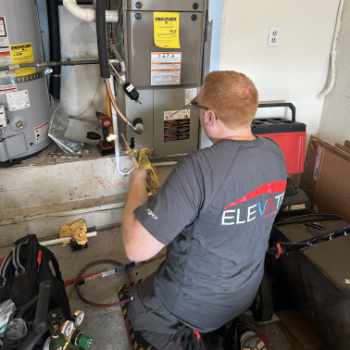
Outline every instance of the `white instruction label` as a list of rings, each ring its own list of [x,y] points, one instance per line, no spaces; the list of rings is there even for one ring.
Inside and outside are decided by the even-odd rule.
[[[48,122],[45,122],[40,124],[33,129],[35,144],[39,144],[45,141],[46,141],[48,134],[49,126]]]
[[[25,109],[30,108],[31,104],[30,102],[29,91],[27,90],[20,90],[22,91],[11,92],[6,95],[8,106],[9,111],[17,111]]]
[[[181,85],[181,78],[182,56],[182,52],[151,52],[151,86]]]
[[[8,47],[9,45],[9,41],[7,27],[6,18],[1,16],[0,17],[0,48]]]
[[[190,109],[182,109],[184,110],[172,111],[165,111],[164,114],[164,121],[182,120],[186,119],[190,119]]]

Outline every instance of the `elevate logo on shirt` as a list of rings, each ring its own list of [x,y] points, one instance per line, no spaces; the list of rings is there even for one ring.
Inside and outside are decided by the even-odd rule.
[[[280,181],[275,181],[261,185],[253,191],[225,206],[222,216],[221,224],[224,226],[239,225],[250,223],[260,218],[267,218],[275,216],[278,212],[282,204],[285,192],[287,182],[285,179]],[[262,196],[264,195],[270,195],[270,197],[266,199],[258,201],[248,206],[247,202]]]

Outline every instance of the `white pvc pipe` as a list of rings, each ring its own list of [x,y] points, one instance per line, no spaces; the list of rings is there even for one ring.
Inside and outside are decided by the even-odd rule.
[[[89,22],[94,22],[96,19],[96,14],[95,9],[82,7],[78,5],[76,0],[63,0],[63,4],[66,9],[74,16],[84,21]],[[117,23],[119,20],[119,13],[116,11],[106,11],[106,22],[111,23]]]
[[[341,29],[342,19],[344,11],[345,4],[345,0],[340,0],[338,10],[334,34],[330,59],[329,78],[324,89],[322,91],[319,96],[323,98],[330,94],[335,86],[337,74],[337,46]]]
[[[69,244],[72,238],[70,237],[66,237],[64,238],[60,238],[47,241],[41,242],[40,241],[40,245],[47,247],[47,246],[51,246],[61,244]],[[94,232],[87,233],[87,237],[90,238],[97,237],[97,233],[96,231]]]

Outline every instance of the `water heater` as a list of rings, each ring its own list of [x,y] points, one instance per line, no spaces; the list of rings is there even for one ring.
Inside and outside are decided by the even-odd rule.
[[[43,72],[39,72],[34,68],[26,68],[8,72],[1,72],[0,79],[0,163],[26,157],[40,151],[49,144],[48,131],[50,112],[50,102],[46,78]],[[0,10],[0,66],[6,66],[10,64],[25,64],[43,61],[43,53],[37,9],[35,0],[2,0]]]

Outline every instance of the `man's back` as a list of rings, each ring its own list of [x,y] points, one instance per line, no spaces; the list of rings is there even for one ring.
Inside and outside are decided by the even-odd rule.
[[[278,147],[270,140],[258,139],[254,141],[234,141],[224,140],[191,156],[180,164],[165,185],[164,190],[146,208],[140,208],[137,213],[138,218],[158,239],[166,244],[172,242],[169,247],[167,260],[158,273],[155,283],[156,293],[170,312],[186,323],[203,331],[214,330],[246,310],[253,301],[263,275],[264,261],[271,229],[275,217],[282,203],[286,182],[283,157]],[[167,230],[161,223],[163,215],[167,216]],[[177,227],[182,227],[182,232],[174,237]],[[182,226],[181,220],[187,225]]]
[[[215,145],[187,158],[178,165],[156,196],[147,199],[145,171],[136,170],[131,177],[128,197],[124,211],[123,228],[124,247],[130,260],[141,261],[150,259],[164,247],[168,247],[168,257],[157,273],[148,278],[133,291],[134,301],[129,308],[133,327],[158,350],[174,350],[185,349],[191,342],[181,340],[186,325],[206,333],[218,328],[247,310],[253,301],[263,276],[265,256],[272,224],[283,199],[286,183],[286,175],[283,156],[276,144],[266,139],[257,139],[252,133],[251,123],[256,114],[259,102],[258,92],[253,82],[244,74],[232,71],[209,72],[197,96],[190,104],[199,111],[202,130]]]

